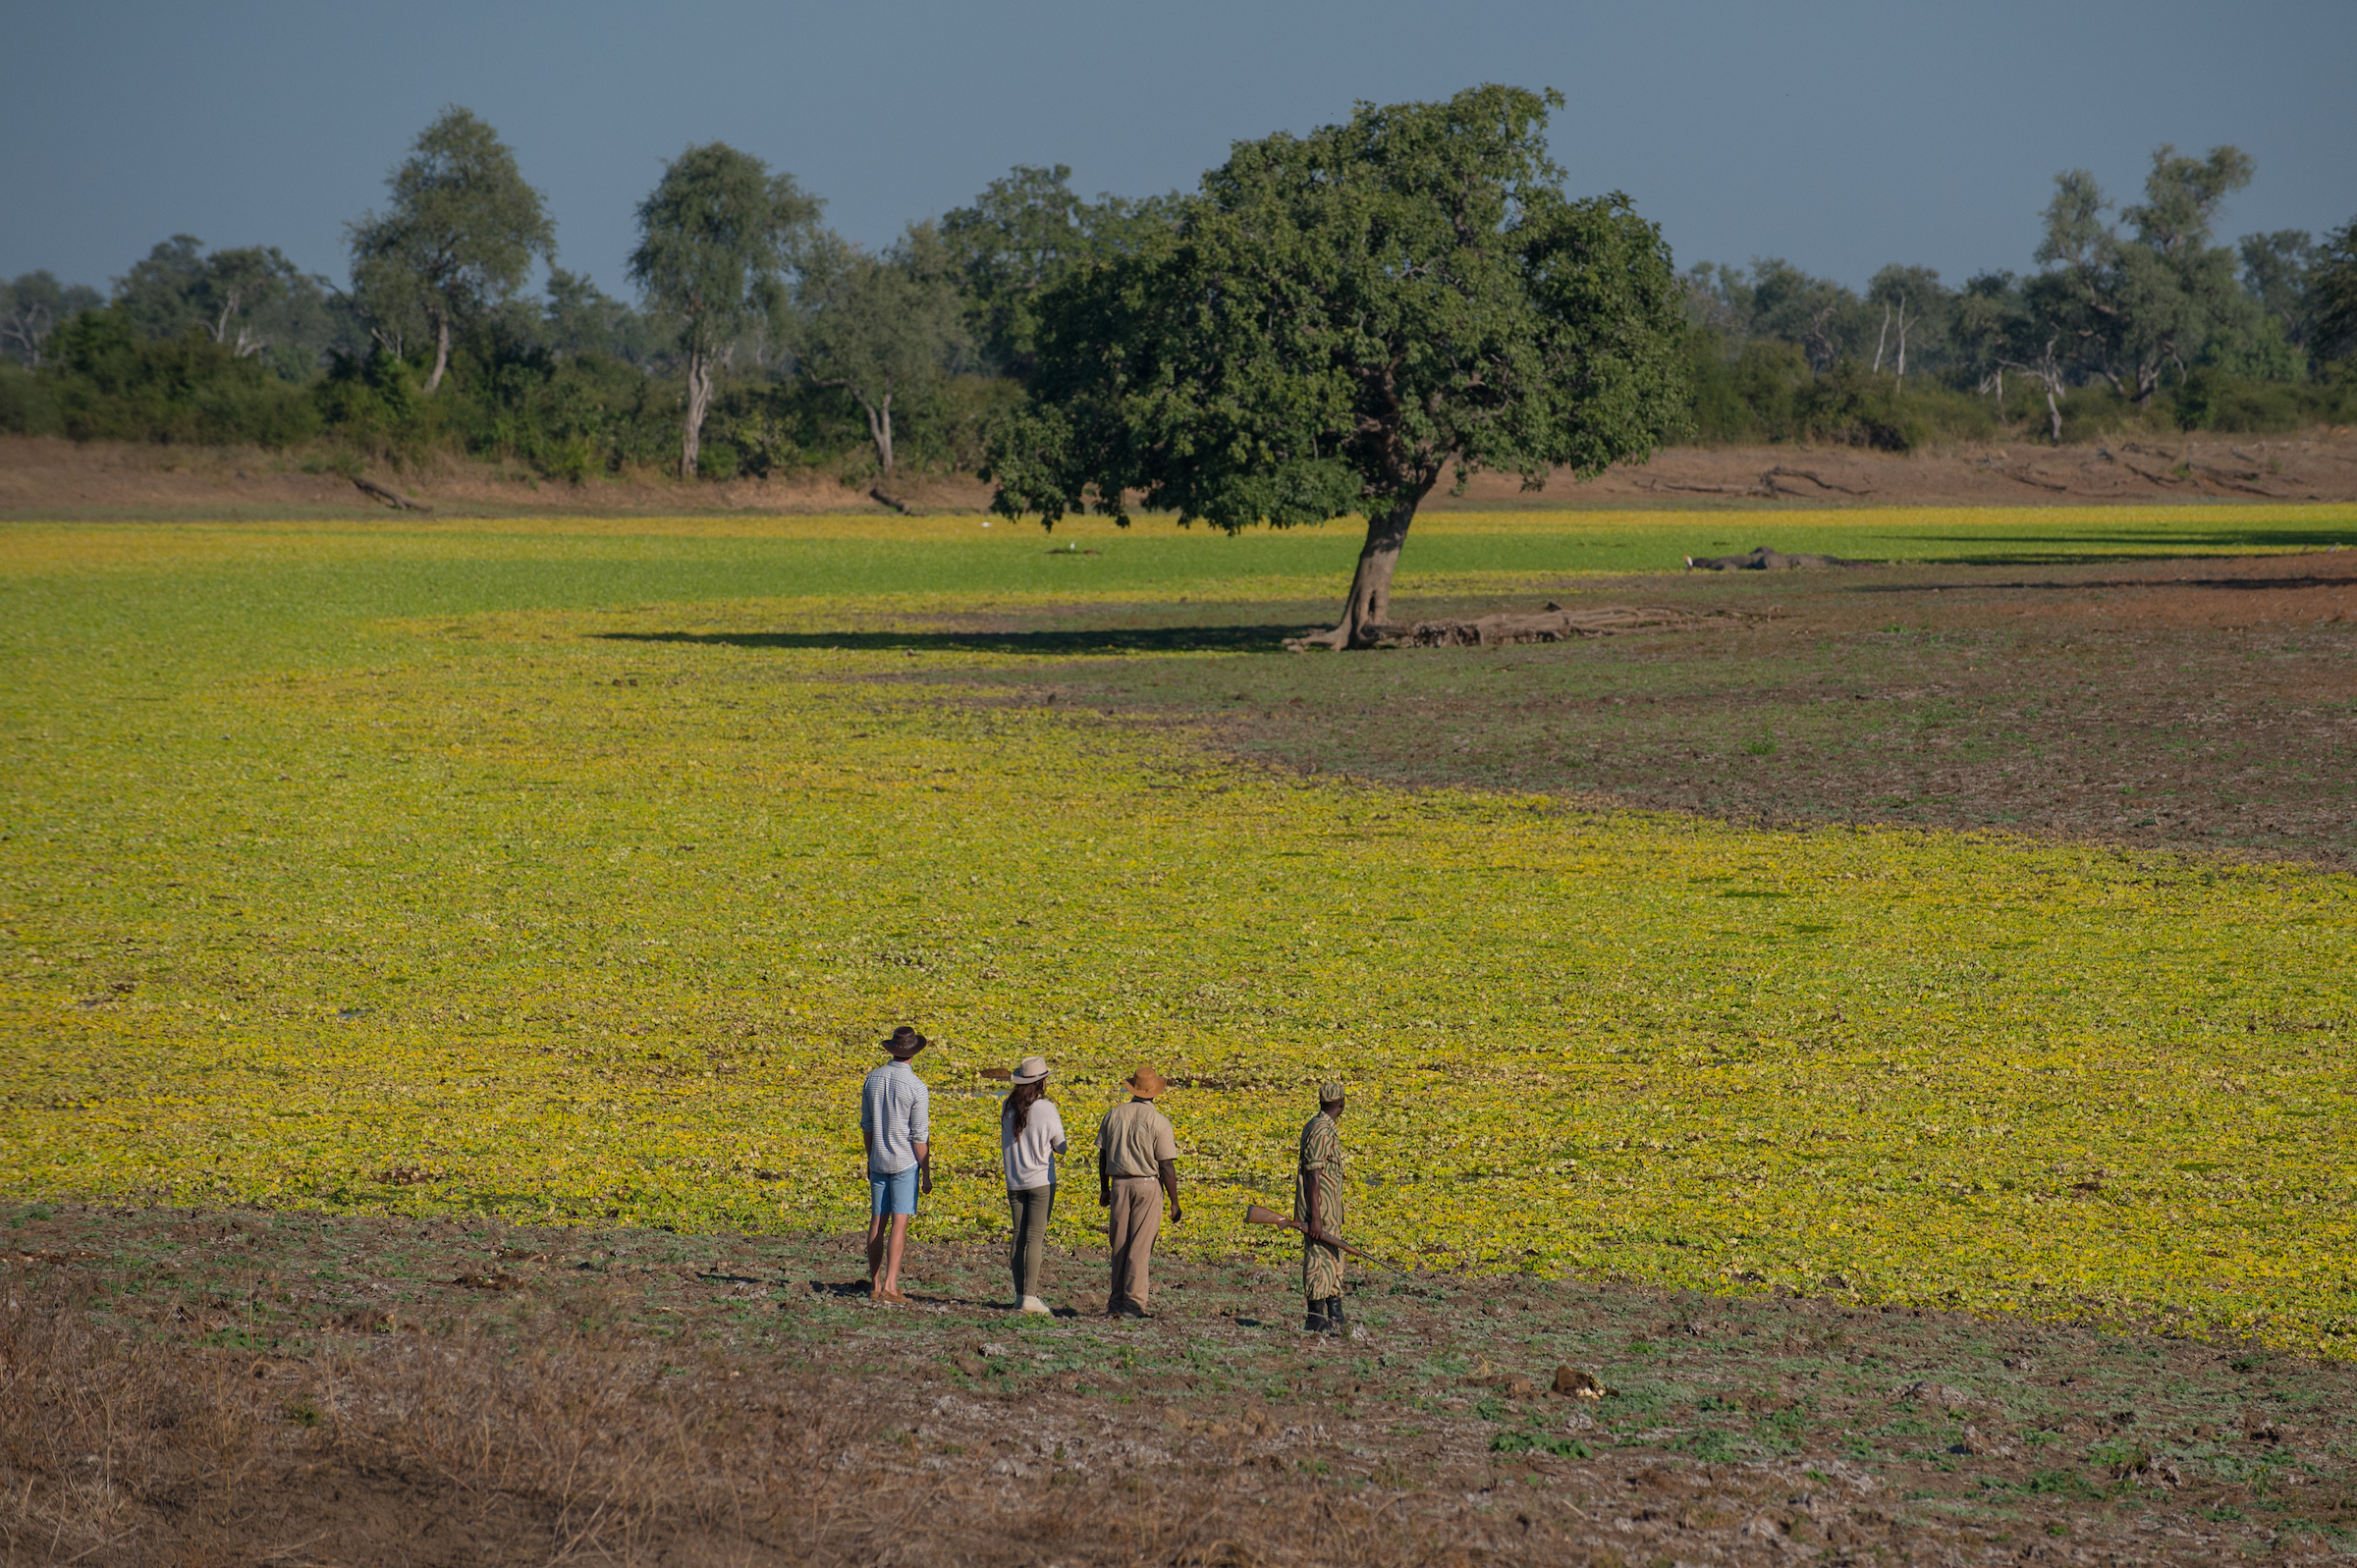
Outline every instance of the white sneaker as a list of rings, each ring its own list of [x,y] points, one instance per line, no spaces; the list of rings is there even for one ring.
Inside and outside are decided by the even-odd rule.
[[[1051,1315],[1051,1309],[1037,1296],[1026,1295],[1021,1299],[1019,1310],[1024,1314]]]

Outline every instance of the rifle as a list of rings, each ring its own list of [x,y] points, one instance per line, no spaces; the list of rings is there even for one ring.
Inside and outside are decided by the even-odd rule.
[[[1258,1204],[1249,1204],[1245,1217],[1247,1223],[1285,1227],[1308,1235],[1308,1228],[1300,1222]],[[1398,1266],[1371,1255],[1345,1242],[1331,1240],[1331,1244],[1343,1252],[1369,1264],[1396,1272],[1407,1272]]]

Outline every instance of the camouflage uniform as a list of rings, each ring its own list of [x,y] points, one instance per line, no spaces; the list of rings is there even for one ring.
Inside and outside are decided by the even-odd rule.
[[[1345,1221],[1345,1163],[1336,1121],[1322,1110],[1307,1123],[1301,1136],[1295,1178],[1294,1219],[1305,1227],[1312,1221],[1304,1171],[1317,1183],[1319,1218],[1327,1235],[1339,1234]],[[1343,1294],[1343,1253],[1303,1237],[1303,1296],[1318,1303]]]

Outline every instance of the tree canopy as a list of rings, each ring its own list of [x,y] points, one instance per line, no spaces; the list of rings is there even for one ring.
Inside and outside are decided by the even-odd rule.
[[[988,186],[972,204],[947,212],[938,226],[942,243],[958,269],[966,298],[969,332],[984,362],[996,371],[1027,379],[1036,361],[1039,297],[1079,267],[1135,249],[1148,235],[1169,227],[1180,202],[1174,196],[1127,199],[1108,194],[1087,202],[1070,190],[1069,166],[1017,166]]]
[[[310,378],[337,338],[338,320],[330,305],[326,280],[303,273],[275,246],[247,246],[205,251],[201,240],[178,234],[157,245],[115,284],[115,305],[133,329],[154,339],[198,332],[239,358],[259,357],[284,379],[301,383]]]
[[[786,280],[820,214],[822,202],[804,193],[789,173],[772,173],[762,160],[717,141],[689,148],[666,166],[662,179],[637,209],[640,243],[630,259],[629,272],[649,310],[673,328],[686,369],[687,399],[680,464],[683,478],[696,475],[702,423],[710,405],[716,369],[752,326],[775,316],[787,301]]]
[[[64,285],[48,270],[36,270],[0,283],[0,352],[14,357],[29,368],[41,366],[49,340],[59,326],[77,312],[97,307],[102,302],[96,291],[82,285]]]
[[[2056,323],[2079,364],[2139,404],[2150,403],[2168,367],[2184,375],[2213,337],[2229,328],[2249,329],[2258,319],[2254,304],[2236,284],[2233,252],[2209,243],[2218,210],[2226,195],[2250,183],[2250,158],[2232,146],[2215,147],[2205,159],[2190,158],[2165,143],[2155,153],[2143,202],[2119,210],[2132,232],[2124,234],[2103,216],[2112,205],[2087,171],[2073,169],[2057,176],[2037,259],[2051,267],[2033,289],[2032,310]]]
[[[1081,268],[1041,297],[1040,362],[1028,410],[1012,423],[991,456],[1000,512],[1054,521],[1084,504],[1125,520],[1129,498],[1233,531],[1263,522],[1282,527],[1364,513],[1368,531],[1350,596],[1325,646],[1364,646],[1387,620],[1392,572],[1417,507],[1446,473],[1511,470],[1535,488],[1558,466],[1588,476],[1672,437],[1685,423],[1680,290],[1662,237],[1620,194],[1570,200],[1543,144],[1547,113],[1562,97],[1491,84],[1435,104],[1361,105],[1346,124],[1238,144],[1164,231],[1131,252]]]
[[[2319,348],[2327,354],[2357,353],[2357,217],[2329,234],[2317,248],[2317,257],[2312,277],[2314,332]]]
[[[386,179],[391,202],[383,215],[372,211],[347,227],[355,295],[380,342],[398,356],[409,334],[421,328],[433,339],[436,356],[424,390],[438,389],[448,368],[453,327],[513,297],[525,281],[533,257],[554,259],[554,229],[540,192],[523,180],[514,155],[490,126],[465,108],[452,105],[418,135],[410,154]]]
[[[852,249],[828,235],[804,268],[797,353],[801,371],[815,386],[843,388],[861,406],[876,454],[881,487],[890,486],[895,472],[894,414],[896,401],[931,391],[949,371],[954,356],[969,346],[957,276],[936,230],[918,224],[885,257],[870,256]]]

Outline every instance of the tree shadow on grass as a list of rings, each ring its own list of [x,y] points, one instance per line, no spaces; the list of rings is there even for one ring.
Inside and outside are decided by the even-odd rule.
[[[2308,525],[2215,526],[2200,530],[2176,528],[2040,531],[2017,534],[1923,535],[1924,542],[1961,547],[1953,554],[1886,563],[1896,566],[1936,566],[2031,567],[2145,563],[2174,559],[2213,559],[2237,553],[2321,552],[2357,543],[2357,522],[2337,520]]]
[[[893,652],[898,651],[970,652],[1041,656],[1064,656],[1118,653],[1174,654],[1206,652],[1266,653],[1281,651],[1286,640],[1325,629],[1325,622],[1307,623],[973,631],[655,632],[606,632],[592,634],[602,640],[793,651]]]
[[[2191,588],[2273,592],[2310,588],[2357,586],[2357,572],[2345,575],[2307,574],[2295,576],[2100,578],[2038,580],[1923,581],[1900,584],[1851,584],[1846,591],[1869,593],[1919,593],[1931,590],[2033,590],[2083,591],[2093,589],[2131,589],[2169,590]]]

